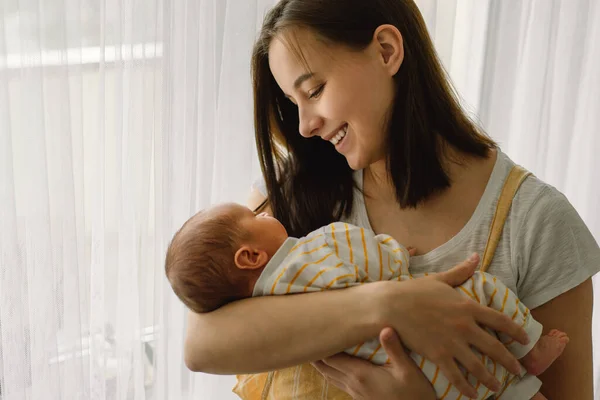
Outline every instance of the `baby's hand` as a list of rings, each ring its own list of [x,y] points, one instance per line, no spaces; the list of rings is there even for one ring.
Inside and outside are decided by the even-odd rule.
[[[408,252],[411,257],[415,256],[417,251],[416,248],[412,247],[408,246],[410,247],[407,247]]]

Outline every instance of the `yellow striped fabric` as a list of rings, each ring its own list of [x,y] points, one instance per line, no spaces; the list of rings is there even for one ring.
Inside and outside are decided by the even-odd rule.
[[[332,385],[329,385],[318,371],[310,364],[303,364],[303,365],[267,373],[252,375],[239,375],[237,384],[233,390],[241,399],[250,400],[351,400],[352,398],[346,393]]]

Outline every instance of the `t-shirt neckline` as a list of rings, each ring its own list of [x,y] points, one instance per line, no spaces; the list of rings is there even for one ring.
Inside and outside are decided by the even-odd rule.
[[[462,229],[453,237],[448,241],[427,253],[419,256],[411,257],[411,264],[417,266],[431,263],[443,257],[456,247],[472,233],[496,198],[498,194],[506,176],[506,167],[509,161],[506,155],[498,148],[495,164],[483,194],[472,216]],[[359,169],[357,179],[359,190],[357,194],[359,196],[361,210],[364,215],[364,223],[368,229],[373,230],[369,220],[363,191],[364,183],[364,171]]]

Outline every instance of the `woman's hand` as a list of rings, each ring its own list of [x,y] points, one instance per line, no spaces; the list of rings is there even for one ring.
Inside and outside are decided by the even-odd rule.
[[[459,285],[472,276],[480,258],[476,255],[448,271],[422,278],[405,281],[400,284],[393,282],[380,282],[369,285],[373,288],[373,296],[381,296],[377,301],[377,308],[382,314],[379,319],[384,325],[394,328],[406,346],[439,366],[441,371],[455,387],[467,396],[474,394],[474,387],[467,382],[456,363],[459,363],[484,385],[494,391],[499,390],[500,384],[471,350],[471,346],[498,362],[514,374],[520,373],[520,364],[501,342],[480,327],[485,326],[493,330],[505,333],[521,343],[525,344],[529,341],[524,330],[507,316],[459,294],[453,287]]]
[[[342,353],[314,363],[313,364],[318,371],[323,374],[326,380],[349,394],[355,399],[380,399],[391,400],[395,399],[408,400],[416,399],[420,400],[435,399],[435,393],[431,385],[413,361],[406,353],[395,331],[390,328],[385,328],[380,335],[380,341],[391,362],[380,367],[364,360]]]

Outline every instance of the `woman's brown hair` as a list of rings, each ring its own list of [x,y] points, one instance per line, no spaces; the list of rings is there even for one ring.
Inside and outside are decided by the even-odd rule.
[[[484,158],[495,144],[491,139],[482,133],[463,111],[438,57],[419,9],[412,0],[281,0],[266,16],[258,39],[255,43],[252,60],[252,72],[254,95],[256,142],[271,209],[292,236],[302,236],[319,227],[348,215],[352,210],[354,187],[352,172],[343,156],[336,152],[331,144],[318,138],[305,139],[299,133],[298,108],[288,100],[277,84],[269,68],[268,56],[269,46],[275,36],[291,32],[290,28],[307,28],[327,44],[344,46],[353,51],[362,51],[372,42],[375,29],[384,24],[394,25],[403,34],[404,62],[395,77],[396,95],[388,123],[387,148],[387,167],[396,189],[396,196],[400,207],[414,207],[434,193],[442,191],[452,184],[443,166],[444,143],[462,152]]]

